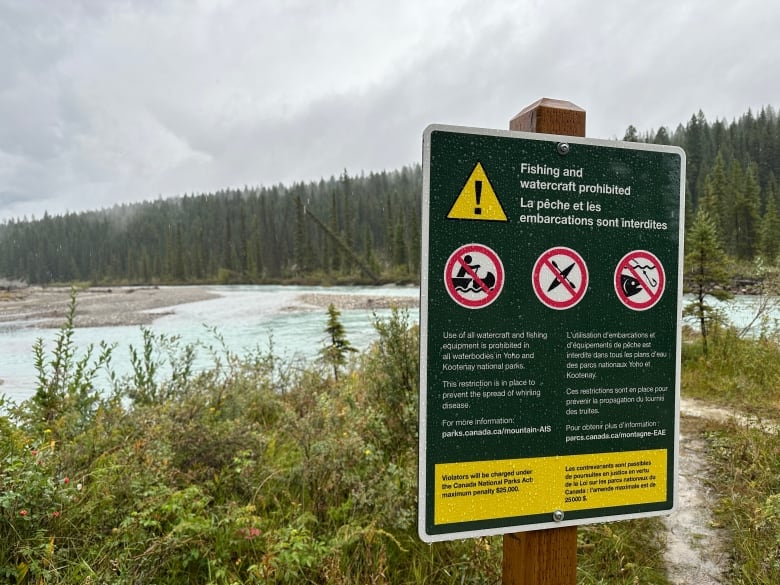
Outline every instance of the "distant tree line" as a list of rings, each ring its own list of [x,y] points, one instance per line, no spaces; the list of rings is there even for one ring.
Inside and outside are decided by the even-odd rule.
[[[0,277],[40,284],[79,281],[95,283],[312,282],[329,283],[418,279],[420,263],[420,201],[422,174],[419,164],[395,171],[349,176],[345,171],[339,178],[282,186],[234,189],[114,207],[104,210],[10,221],[0,224]],[[780,115],[771,107],[765,107],[756,115],[750,111],[729,123],[722,119],[710,123],[701,110],[671,132],[667,127],[642,133],[630,125],[623,140],[682,146],[687,153],[686,226],[689,231],[698,212],[706,213],[716,228],[717,242],[728,258],[745,264],[760,258],[766,267],[774,265],[780,254],[780,218],[778,208],[780,165]]]
[[[376,280],[417,280],[420,264],[420,209],[421,169],[419,165],[392,171],[350,177],[346,172],[338,178],[283,186],[223,190],[215,193],[192,195],[128,205],[119,205],[103,210],[10,221],[0,225],[0,275],[39,284],[81,281],[96,283],[161,283],[368,282]]]
[[[640,135],[635,126],[629,126],[623,140],[682,146],[687,156],[686,225],[689,230],[698,211],[705,212],[714,223],[719,241],[728,257],[738,261],[752,261],[760,257],[767,265],[774,265],[780,252],[780,219],[778,215],[778,177],[780,173],[780,115],[771,107],[764,107],[756,116],[751,110],[728,124],[724,119],[709,123],[702,111],[692,116],[686,125],[680,124],[672,133],[665,127]]]

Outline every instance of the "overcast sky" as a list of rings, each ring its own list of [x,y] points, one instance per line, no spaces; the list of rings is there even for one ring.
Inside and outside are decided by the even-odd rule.
[[[341,174],[388,170],[421,161],[421,133],[430,122],[503,129],[520,109],[542,97],[570,100],[587,111],[588,137],[621,138],[630,123],[642,131],[684,123],[701,108],[710,120],[736,118],[749,108],[780,107],[780,2],[757,0],[386,0],[0,0],[0,220],[107,207],[120,203],[237,187],[315,180]]]

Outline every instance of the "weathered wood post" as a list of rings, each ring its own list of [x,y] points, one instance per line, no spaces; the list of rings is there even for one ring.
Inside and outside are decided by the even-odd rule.
[[[503,540],[503,585],[576,585],[576,567],[577,527],[573,526],[554,529],[505,534]],[[585,137],[586,111],[570,102],[546,98],[542,98],[524,109],[509,121],[510,130]]]
[[[510,130],[564,135],[581,137],[585,137],[586,115],[585,110],[568,101],[543,98],[525,108],[509,121]]]

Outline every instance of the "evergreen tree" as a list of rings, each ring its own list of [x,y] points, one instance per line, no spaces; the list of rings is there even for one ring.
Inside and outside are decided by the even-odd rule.
[[[352,189],[353,189],[353,184],[348,175],[345,168],[340,179],[340,189],[342,194],[343,228],[342,232],[343,240],[351,250],[355,250],[355,243],[356,239],[355,232],[355,214]],[[354,268],[354,262],[352,257],[348,254],[343,256],[343,271],[348,274],[352,273]]]
[[[237,269],[244,275],[247,271],[247,242],[248,238],[246,224],[246,216],[245,207],[240,200],[238,200],[239,210],[239,233],[235,247],[237,259]]]
[[[337,193],[334,189],[331,194],[330,223],[329,228],[333,234],[339,234],[338,204],[337,203]],[[339,273],[342,267],[341,251],[335,243],[329,241],[330,268],[335,273]]]
[[[762,218],[760,229],[759,248],[761,256],[770,264],[774,264],[780,251],[780,216],[778,216],[774,193],[767,200],[765,212]]]
[[[420,221],[412,221],[410,230],[411,232],[409,245],[410,255],[410,270],[412,274],[419,274],[421,266],[421,238]]]
[[[652,143],[656,144],[665,145],[670,145],[670,139],[668,131],[666,127],[661,126],[656,133]]]
[[[740,198],[737,202],[736,214],[737,226],[736,255],[739,259],[748,260],[752,259],[757,248],[760,217],[760,190],[757,175],[757,165],[750,164],[744,176],[743,187],[740,192]]]
[[[398,199],[396,192],[391,193],[387,193],[384,208],[384,223],[383,240],[385,244],[385,258],[388,265],[392,266],[395,257],[394,242],[395,241],[394,208],[393,201]]]
[[[698,208],[698,196],[701,192],[700,185],[700,176],[704,163],[708,159],[709,147],[708,125],[704,114],[700,109],[697,114],[693,115],[685,128],[683,146],[686,151],[687,168],[686,177],[688,188],[692,190],[692,201],[694,208]]]
[[[366,226],[364,238],[364,255],[367,266],[376,274],[380,273],[380,267],[374,252],[373,241],[373,236],[368,226]]]
[[[177,225],[175,231],[174,241],[173,268],[172,272],[175,280],[181,282],[185,280],[185,273],[184,252],[182,238],[181,227]]]
[[[726,253],[732,256],[736,256],[741,237],[742,228],[741,223],[742,204],[744,200],[743,192],[745,184],[745,177],[743,168],[738,160],[732,159],[728,165],[727,176],[727,186],[726,198],[720,203],[722,236],[722,242]]]
[[[722,152],[718,152],[711,170],[705,180],[705,190],[700,198],[699,209],[704,210],[715,223],[721,236],[726,233],[726,226],[730,212],[735,203],[731,198],[732,192],[729,187],[724,158]]]
[[[395,268],[400,268],[405,272],[408,268],[408,255],[407,242],[402,214],[400,214],[395,229],[393,239],[393,264]]]
[[[341,314],[339,310],[331,303],[328,308],[328,319],[325,331],[327,335],[327,344],[320,352],[320,356],[323,362],[332,368],[333,372],[334,380],[338,380],[339,368],[347,364],[347,354],[358,351],[350,344],[347,338],[345,330],[339,318]]]
[[[705,211],[699,209],[689,232],[685,247],[686,251],[684,274],[684,285],[685,291],[692,294],[694,298],[684,307],[684,315],[693,317],[698,321],[705,354],[707,353],[707,340],[712,324],[719,320],[718,311],[708,301],[708,296],[720,300],[727,300],[733,296],[725,287],[729,280],[729,275],[725,268],[725,256],[720,243],[715,223]]]
[[[249,243],[248,248],[248,267],[249,273],[253,281],[263,277],[262,257],[260,249],[260,237],[257,216],[253,216]]]
[[[234,250],[233,241],[231,221],[228,214],[225,221],[225,229],[224,238],[222,242],[223,255],[222,264],[223,267],[229,270],[234,270],[235,266],[234,259],[236,255]]]
[[[295,237],[293,246],[294,258],[294,265],[297,272],[302,273],[306,271],[306,236],[305,213],[304,206],[299,195],[295,200],[296,206]]]
[[[636,142],[640,142],[638,132],[635,126],[629,125],[623,137],[623,141]]]

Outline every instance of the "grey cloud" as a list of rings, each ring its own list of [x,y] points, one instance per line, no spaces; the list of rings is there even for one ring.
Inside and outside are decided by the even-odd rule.
[[[709,117],[732,117],[777,100],[780,39],[774,32],[780,6],[749,0],[714,7],[704,0],[686,0],[663,4],[640,1],[482,2],[474,0],[394,3],[378,7],[354,0],[325,3],[233,0],[219,3],[139,0],[51,2],[0,0],[0,220],[25,213],[95,208],[130,201],[237,186],[317,179],[340,173],[389,169],[420,161],[421,132],[429,122],[506,128],[510,117],[541,96],[569,99],[588,110],[589,137],[621,137],[630,123],[642,130],[683,123],[701,107]]]

